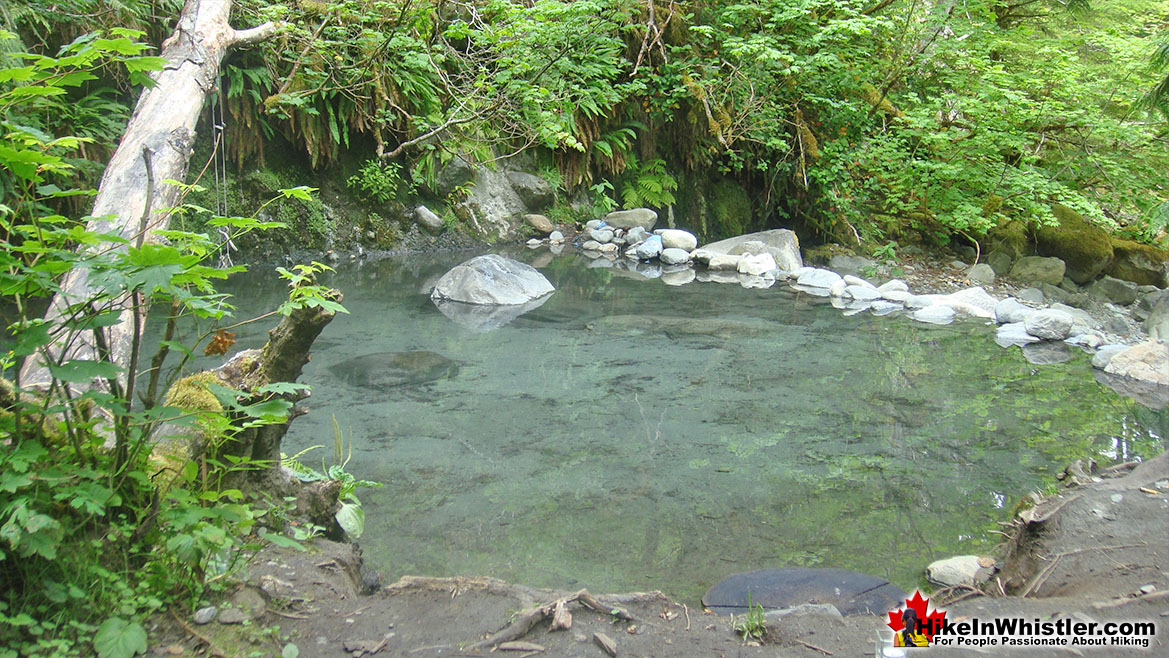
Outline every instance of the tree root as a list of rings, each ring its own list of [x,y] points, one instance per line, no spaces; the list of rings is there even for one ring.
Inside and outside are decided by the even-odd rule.
[[[583,588],[576,593],[538,606],[519,616],[512,624],[488,638],[469,647],[468,651],[476,652],[486,649],[494,649],[503,643],[515,641],[525,636],[541,621],[551,618],[554,622],[552,630],[571,628],[571,617],[567,612],[567,604],[577,602],[589,609],[605,614],[610,614],[618,619],[629,622],[636,622],[636,618],[623,608],[604,605]],[[555,623],[558,616],[561,622],[559,626]],[[567,617],[567,625],[563,624]]]
[[[208,637],[200,633],[182,619],[171,608],[170,613],[171,617],[189,634],[207,646],[208,654],[214,656],[221,658],[227,658],[226,654],[216,646],[214,642]]]

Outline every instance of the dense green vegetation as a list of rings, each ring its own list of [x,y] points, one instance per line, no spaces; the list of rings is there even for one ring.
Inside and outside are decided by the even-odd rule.
[[[165,245],[100,233],[59,212],[94,192],[77,185],[89,178],[84,149],[122,130],[118,117],[94,127],[72,101],[103,96],[88,85],[110,77],[141,85],[164,61],[149,54],[141,31],[116,28],[78,36],[51,55],[13,53],[0,70],[0,289],[6,323],[0,373],[0,657],[95,655],[105,658],[127,658],[147,649],[142,617],[171,605],[192,606],[266,542],[290,547],[325,528],[290,524],[295,498],[246,493],[248,474],[273,467],[238,449],[237,442],[249,429],[286,423],[297,385],[263,381],[254,390],[235,391],[212,376],[196,376],[166,393],[198,346],[220,355],[231,343],[231,305],[213,284],[244,267],[214,265],[226,240],[280,225],[250,218],[209,216],[207,226],[223,229],[223,241],[198,233],[164,230]],[[166,336],[152,357],[135,338],[128,359],[114,355],[111,329],[128,313],[138,328],[149,305],[165,310]],[[323,268],[315,265],[280,271],[291,287],[287,301],[270,316],[313,307],[343,310],[311,278]],[[338,462],[324,474],[300,467],[301,478],[340,480],[346,511],[337,520],[346,531],[359,535],[362,515],[352,489],[370,484],[352,479]],[[68,300],[58,313],[42,318],[47,300],[64,289],[63,274],[71,270],[83,271],[91,289],[86,300]],[[40,359],[50,376],[35,389],[20,378],[23,361]],[[309,200],[309,189],[285,189],[284,196]],[[198,451],[172,436],[198,436]],[[205,212],[181,206],[165,213]]]
[[[645,0],[428,2],[368,0],[237,1],[237,24],[283,21],[277,37],[231,55],[212,103],[227,127],[218,154],[258,182],[275,178],[259,166],[273,148],[292,148],[322,172],[356,161],[340,178],[360,197],[382,203],[435,192],[440,171],[456,156],[483,163],[524,152],[561,194],[560,214],[577,219],[618,206],[709,208],[710,223],[694,227],[710,237],[781,224],[873,251],[894,242],[976,240],[1004,221],[1052,222],[1051,203],[1068,205],[1102,226],[1146,242],[1164,241],[1169,221],[1166,134],[1169,100],[1168,0],[918,2],[914,0],[802,0],[692,3]],[[127,369],[109,357],[55,361],[49,394],[33,396],[20,388],[19,363],[55,340],[101,340],[122,309],[153,306],[215,326],[231,310],[212,285],[235,268],[214,266],[225,240],[281,223],[199,214],[212,233],[171,231],[168,245],[120,244],[118,249],[73,251],[106,240],[78,223],[148,74],[163,64],[151,50],[167,36],[183,3],[178,0],[62,0],[49,12],[34,0],[11,0],[0,7],[0,282],[9,338],[0,371],[0,656],[89,653],[88,637],[102,656],[131,656],[142,644],[141,616],[173,603],[193,604],[262,539],[283,541],[285,500],[249,500],[223,478],[257,466],[215,450],[251,422],[283,422],[285,390],[272,389],[244,406],[230,391],[207,392],[233,414],[208,414],[162,402],[161,362],[143,356]],[[197,418],[213,444],[203,464],[181,464],[165,479],[147,447],[157,426]],[[67,270],[86,267],[99,285],[97,296],[46,323],[38,315]],[[301,187],[282,196],[311,210],[310,231],[327,235],[329,219]],[[286,310],[323,299],[305,278],[310,269],[284,273],[299,287]],[[209,334],[164,342],[163,351],[188,356]]]
[[[433,183],[436,173],[455,153],[482,160],[529,148],[557,168],[563,189],[605,196],[618,205],[667,206],[678,180],[718,181],[724,175],[748,187],[755,207],[745,225],[708,227],[713,234],[777,224],[808,227],[829,238],[878,247],[890,239],[944,243],[956,236],[976,238],[1001,221],[1052,222],[1051,202],[1066,204],[1102,224],[1147,239],[1158,237],[1166,218],[1154,211],[1165,199],[1164,98],[1153,93],[1163,70],[1164,3],[1132,0],[1106,3],[1002,2],[946,3],[840,1],[667,3],[642,0],[436,3],[405,2],[271,3],[241,1],[241,16],[286,20],[290,26],[280,37],[233,61],[226,92],[231,121],[227,143],[238,162],[262,154],[266,137],[278,133],[301,147],[315,165],[325,165],[353,148],[402,162],[420,183]]]
[[[339,176],[376,201],[434,192],[439,171],[456,155],[484,163],[522,151],[529,153],[581,216],[618,206],[679,204],[680,218],[723,203],[716,187],[731,182],[748,190],[751,215],[692,219],[692,226],[712,236],[774,225],[793,226],[810,236],[877,248],[891,242],[964,243],[1013,218],[1031,224],[1053,222],[1052,202],[1070,206],[1101,225],[1145,241],[1162,238],[1169,215],[1162,173],[1165,169],[1166,4],[1160,0],[977,2],[972,3],[845,0],[680,3],[631,0],[442,3],[356,0],[340,2],[240,0],[236,22],[285,21],[279,36],[229,59],[217,98],[226,112],[224,150],[237,167],[250,168],[286,143],[303,153],[311,166],[327,169],[342,160],[361,162]],[[179,4],[127,1],[96,17],[52,22],[33,10],[35,3],[17,2],[6,19],[29,48],[48,50],[95,26],[130,25],[160,36]],[[54,116],[52,129],[96,139],[79,154],[92,168],[101,164],[132,99],[124,76],[110,75],[89,84]],[[93,2],[74,0],[76,15],[83,16]]]

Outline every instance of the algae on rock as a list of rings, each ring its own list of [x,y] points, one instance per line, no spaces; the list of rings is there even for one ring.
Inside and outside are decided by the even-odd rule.
[[[1113,277],[1134,282],[1140,285],[1154,285],[1165,288],[1167,281],[1166,267],[1169,262],[1169,254],[1166,250],[1133,241],[1113,238],[1112,245],[1114,256],[1112,263],[1104,271]]]
[[[1067,276],[1079,285],[1090,282],[1110,264],[1113,258],[1113,249],[1108,232],[1085,219],[1081,214],[1066,206],[1057,203],[1052,205],[1052,211],[1059,221],[1058,225],[1038,226],[1035,231],[1037,249],[1040,255],[1056,257],[1065,262]]]

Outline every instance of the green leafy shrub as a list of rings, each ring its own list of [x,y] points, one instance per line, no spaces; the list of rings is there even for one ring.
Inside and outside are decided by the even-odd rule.
[[[355,175],[347,179],[346,183],[349,188],[354,190],[364,198],[379,203],[383,203],[396,200],[405,195],[415,194],[414,182],[402,177],[402,167],[397,162],[383,162],[377,159],[371,159],[364,164]]]
[[[158,230],[163,242],[135,242],[89,231],[85,224],[51,211],[53,199],[89,196],[93,191],[71,187],[74,157],[88,138],[51,134],[21,122],[44,114],[43,99],[64,97],[72,86],[106,66],[125,66],[136,80],[163,61],[139,55],[145,47],[131,30],[115,30],[112,34],[81,37],[61,50],[59,57],[25,55],[0,70],[0,293],[15,312],[0,353],[0,520],[0,654],[36,657],[86,655],[126,658],[144,650],[143,617],[170,605],[191,605],[265,542],[292,542],[259,522],[269,510],[224,484],[235,474],[270,466],[232,453],[233,437],[253,426],[285,422],[291,404],[281,397],[289,384],[257,388],[252,399],[241,400],[237,392],[203,382],[225,412],[158,402],[168,379],[176,378],[200,342],[216,335],[233,308],[213,284],[243,267],[214,265],[227,241],[280,225],[247,217],[210,216],[201,225],[218,236],[183,230]],[[134,339],[129,360],[112,357],[110,331],[126,310],[137,317],[151,304],[167,310],[168,329],[154,358]],[[198,462],[152,450],[157,429],[165,424],[202,430],[207,446]],[[47,299],[60,293],[64,274],[81,270],[90,286],[86,298],[45,319],[38,316]],[[45,390],[25,390],[20,366],[33,357],[46,365],[49,377]],[[334,302],[316,297],[311,283],[298,284],[289,303],[295,307]],[[194,324],[197,338],[184,342],[174,339],[180,317]],[[87,341],[94,348],[74,354],[52,346]],[[180,355],[180,365],[170,377],[162,376],[168,355]],[[309,198],[307,188],[282,191],[284,198]],[[162,212],[210,214],[199,208],[183,206]]]

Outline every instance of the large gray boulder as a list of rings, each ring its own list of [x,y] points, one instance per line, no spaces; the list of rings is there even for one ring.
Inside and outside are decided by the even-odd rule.
[[[1113,356],[1103,370],[1107,373],[1160,386],[1169,386],[1169,345],[1156,341],[1148,342],[1133,346]]]
[[[1062,282],[1066,269],[1064,262],[1057,258],[1049,257],[1027,256],[1016,261],[1010,271],[1010,277],[1020,282],[1033,284],[1046,283],[1057,285]]]
[[[697,237],[687,231],[676,229],[666,229],[659,232],[664,249],[676,248],[685,250],[689,252],[695,249],[698,243]]]
[[[473,181],[475,177],[475,167],[463,157],[456,155],[439,171],[434,191],[439,197],[447,197],[456,189]]]
[[[1104,276],[1090,285],[1088,289],[1089,295],[1093,298],[1110,302],[1114,304],[1123,305],[1131,304],[1137,300],[1138,295],[1137,284],[1112,277]]]
[[[646,208],[635,209],[611,212],[603,219],[608,225],[615,228],[630,229],[639,226],[646,230],[652,230],[656,223],[658,215],[654,210]]]
[[[475,169],[474,186],[468,196],[459,207],[460,216],[465,217],[476,231],[484,236],[497,238],[503,240],[510,240],[515,237],[523,216],[528,213],[528,208],[512,186],[505,172],[491,170],[485,167]]]
[[[841,254],[833,255],[829,260],[828,267],[832,270],[842,274],[849,274],[859,276],[872,269],[878,266],[877,262],[864,257]]]
[[[1027,333],[1038,338],[1048,340],[1063,340],[1070,335],[1075,319],[1072,315],[1061,310],[1049,309],[1043,309],[1027,315],[1024,321],[1024,325]]]
[[[1169,295],[1162,294],[1157,302],[1155,302],[1151,311],[1148,317],[1145,321],[1145,330],[1152,339],[1164,342],[1169,342]]]
[[[546,216],[539,214],[525,214],[524,217],[525,222],[539,233],[543,235],[550,235],[555,229],[555,225]]]
[[[525,304],[549,294],[555,290],[552,284],[536,269],[526,264],[495,254],[485,254],[471,259],[453,268],[440,278],[431,294],[432,300],[449,300],[471,304],[490,305],[514,305]]]
[[[554,201],[554,193],[550,184],[541,177],[525,172],[508,172],[507,178],[513,189],[529,210],[537,211],[546,207]]]
[[[421,226],[428,230],[435,232],[440,231],[443,227],[444,223],[442,218],[424,205],[419,205],[415,208],[414,217],[416,222]]]
[[[738,255],[745,253],[770,253],[775,260],[779,269],[790,272],[803,266],[798,239],[792,231],[785,229],[776,229],[766,231],[751,233],[708,244],[702,247],[704,251],[714,254]]]

